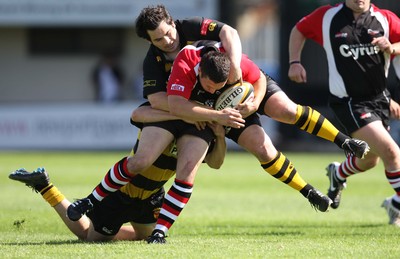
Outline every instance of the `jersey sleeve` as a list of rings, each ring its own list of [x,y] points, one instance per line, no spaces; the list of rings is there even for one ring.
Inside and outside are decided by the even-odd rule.
[[[260,77],[260,70],[258,66],[251,60],[245,55],[243,53],[241,61],[241,67],[243,80],[252,84],[254,84]]]
[[[327,5],[319,8],[315,10],[311,13],[308,15],[304,17],[296,24],[296,28],[307,38],[314,40],[316,42],[321,45],[323,44],[322,26],[322,22],[325,12],[331,8],[331,6]]]
[[[384,11],[386,17],[387,17],[389,25],[389,40],[391,43],[395,43],[400,42],[400,20],[398,16],[392,12],[388,10],[381,10]]]
[[[178,20],[178,23],[183,32],[184,37],[185,37],[184,41],[191,43],[198,40],[214,40],[219,41],[219,34],[222,28],[225,24],[216,20],[211,19],[202,17],[193,17],[193,18],[182,20]]]
[[[167,88],[167,95],[176,95],[181,96],[187,99],[189,99],[194,86],[196,82],[196,78],[195,67],[198,62],[195,56],[195,51],[191,50],[187,47],[180,51],[175,60],[171,72],[170,77],[168,81]]]
[[[166,90],[166,83],[167,79],[162,67],[161,57],[157,57],[154,53],[150,46],[150,48],[143,62],[143,98],[147,98],[148,95],[159,92],[163,91],[164,93]]]

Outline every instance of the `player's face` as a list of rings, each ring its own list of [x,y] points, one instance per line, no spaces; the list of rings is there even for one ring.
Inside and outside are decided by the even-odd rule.
[[[200,79],[200,83],[204,90],[212,94],[213,94],[218,90],[222,88],[223,88],[226,83],[226,81],[220,83],[216,83],[211,80],[207,77],[204,77],[200,76],[199,79]]]
[[[176,28],[175,23],[171,24],[171,25],[166,23],[165,21],[162,21],[158,27],[154,30],[149,30],[147,31],[150,37],[151,41],[151,43],[161,50],[162,51],[166,53],[170,53],[175,52],[180,49],[179,48],[179,40]]]
[[[368,10],[370,6],[370,0],[346,0],[346,6],[348,7],[356,13],[362,13]]]

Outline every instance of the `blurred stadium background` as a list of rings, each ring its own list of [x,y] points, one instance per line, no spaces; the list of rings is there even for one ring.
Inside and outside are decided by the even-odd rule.
[[[303,53],[302,61],[308,70],[308,82],[306,86],[293,84],[287,79],[288,61],[287,45],[290,31],[298,19],[323,4],[333,4],[340,1],[316,0],[172,0],[164,1],[142,0],[68,0],[58,1],[36,0],[0,0],[0,150],[64,150],[122,150],[131,148],[137,132],[136,128],[130,126],[129,117],[132,110],[143,101],[141,94],[141,65],[149,44],[136,36],[133,22],[143,7],[163,3],[175,19],[197,16],[215,18],[237,28],[242,39],[243,51],[265,71],[277,80],[281,86],[294,101],[314,107],[340,127],[326,106],[328,92],[326,63],[323,51],[308,42]],[[126,78],[123,88],[123,98],[119,103],[103,104],[95,101],[95,93],[91,80],[92,71],[101,54],[110,50],[118,54]],[[339,151],[335,145],[308,135],[291,126],[279,124],[263,117],[263,125],[270,136],[280,149],[288,151]],[[400,5],[394,0],[371,0],[379,6],[390,9],[400,16]],[[395,86],[397,82],[391,70],[389,84]],[[234,151],[239,148],[231,142],[228,147]],[[393,127],[395,136],[399,135],[399,130]]]

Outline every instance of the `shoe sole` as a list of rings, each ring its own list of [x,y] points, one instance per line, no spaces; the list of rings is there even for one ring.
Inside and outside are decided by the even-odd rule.
[[[328,204],[326,208],[322,209],[318,209],[322,212],[329,212],[329,208],[331,207],[333,202],[332,201],[329,197],[329,199]]]
[[[391,206],[388,204],[391,202],[391,198],[386,198],[381,205],[381,207],[385,209],[385,211],[389,214],[389,208],[387,207]],[[398,219],[392,219],[388,214],[389,218],[389,222],[387,222],[391,225],[398,227],[400,227],[400,220]]]
[[[331,200],[330,208],[336,209],[339,207],[341,199],[341,195],[342,191],[344,189],[343,185],[340,189],[338,186],[339,191],[335,194],[337,195],[329,195],[331,192],[331,183],[333,182],[332,175],[330,168],[333,166],[335,166],[335,171],[337,166],[341,164],[337,162],[334,162],[330,164],[325,168],[327,172],[327,174],[326,174],[329,179],[330,184],[329,185],[327,197],[328,196]],[[336,201],[337,200],[339,201]]]
[[[39,185],[45,185],[49,184],[48,178],[49,177],[43,174],[34,176],[24,175],[24,176],[12,173],[12,174],[9,175],[9,179],[21,182],[26,184],[30,186]]]

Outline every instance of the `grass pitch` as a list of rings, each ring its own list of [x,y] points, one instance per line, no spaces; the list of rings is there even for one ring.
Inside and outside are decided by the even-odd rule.
[[[80,241],[66,228],[53,210],[41,197],[22,184],[8,179],[8,174],[17,168],[24,167],[31,170],[43,165],[49,171],[52,182],[70,199],[85,197],[97,185],[109,168],[125,154],[116,152],[35,152],[0,152],[0,249],[2,258],[206,258],[399,258],[400,250],[398,243],[400,229],[387,225],[388,219],[385,212],[380,206],[385,196],[390,196],[393,192],[385,178],[382,165],[362,175],[357,175],[348,179],[348,188],[344,191],[342,203],[338,209],[323,213],[314,211],[306,200],[297,192],[276,180],[263,171],[255,158],[247,153],[228,153],[223,167],[219,170],[209,169],[206,165],[202,165],[198,174],[191,200],[171,229],[166,245],[150,245],[140,242],[85,243]],[[329,183],[324,169],[329,162],[344,160],[343,154],[287,153],[286,155],[293,163],[304,179],[325,193]]]

